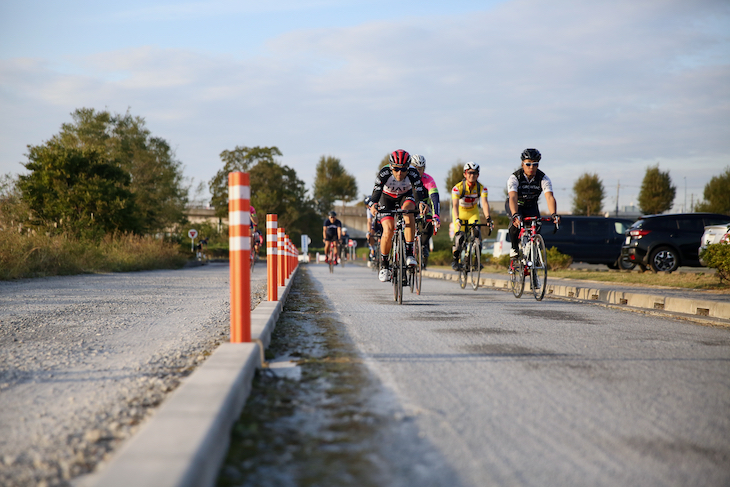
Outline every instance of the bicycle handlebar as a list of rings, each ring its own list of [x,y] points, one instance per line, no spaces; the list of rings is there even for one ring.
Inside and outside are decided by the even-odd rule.
[[[523,227],[526,222],[532,221],[541,222],[553,222],[553,218],[551,217],[544,217],[540,216],[542,217],[525,217],[522,219],[523,223]],[[555,222],[555,226],[553,232],[553,234],[557,232],[560,226],[558,222]]]
[[[468,227],[489,227],[489,232],[487,236],[490,236],[492,232],[493,224],[494,223],[483,223],[485,224],[479,223],[470,223],[466,220],[465,220],[458,218],[457,221],[461,224],[459,225],[464,225]]]

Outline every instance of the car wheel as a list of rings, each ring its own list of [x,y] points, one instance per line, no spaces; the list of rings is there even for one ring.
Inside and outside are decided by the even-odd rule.
[[[631,270],[635,268],[636,264],[632,262],[627,259],[619,258],[617,262],[617,265],[620,269],[625,270]]]
[[[668,247],[660,247],[652,252],[649,263],[654,272],[674,272],[679,266],[679,258],[676,251]]]

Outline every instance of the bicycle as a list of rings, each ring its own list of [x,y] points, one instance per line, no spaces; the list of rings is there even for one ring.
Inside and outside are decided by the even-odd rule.
[[[330,244],[328,252],[328,257],[329,269],[330,273],[333,273],[337,260],[338,253],[338,249],[339,245],[333,240]]]
[[[416,266],[409,269],[412,278],[410,281],[411,292],[413,292],[415,287],[416,294],[420,295],[422,287],[422,275],[424,258],[423,255],[423,231],[425,220],[422,215],[416,215],[416,234],[414,238],[413,247],[414,258],[416,259]]]
[[[491,235],[492,227],[489,223],[484,224],[470,223],[468,221],[459,219],[463,230],[467,240],[460,253],[459,280],[460,288],[465,289],[469,274],[471,274],[471,283],[473,290],[477,290],[480,283],[481,261],[481,249],[480,240],[472,229],[478,227],[488,227],[489,231],[487,236]]]
[[[538,232],[541,222],[548,222],[553,220],[549,217],[525,217],[521,225],[519,237],[520,241],[519,248],[519,257],[510,260],[510,287],[515,297],[520,298],[524,291],[525,277],[530,275],[530,285],[535,299],[541,301],[544,297],[547,285],[547,255],[544,240]],[[556,224],[554,232],[558,230],[560,225]],[[529,221],[530,225],[526,226]]]
[[[398,304],[402,304],[404,282],[407,286],[409,281],[412,282],[415,277],[414,271],[406,266],[405,237],[404,232],[406,225],[403,215],[408,214],[417,214],[418,210],[412,210],[394,209],[396,210],[383,211],[382,214],[392,214],[395,218],[395,223],[390,255],[391,269],[391,281],[393,285],[394,299]]]
[[[371,260],[371,269],[377,273],[379,271],[382,257],[381,258],[380,248],[381,238],[382,234],[378,232],[378,233],[373,236],[374,242],[374,247],[373,256]]]

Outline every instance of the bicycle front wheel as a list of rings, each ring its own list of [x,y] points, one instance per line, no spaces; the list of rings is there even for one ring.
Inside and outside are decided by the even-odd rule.
[[[536,235],[532,247],[531,285],[534,297],[539,301],[543,299],[546,291],[547,283],[547,266],[546,249],[544,241],[541,235]]]
[[[477,242],[473,242],[471,248],[470,253],[469,264],[471,275],[471,283],[473,290],[477,290],[479,286],[480,274],[481,267],[480,262],[480,254],[479,245]]]
[[[330,273],[333,273],[334,268],[334,264],[336,257],[336,253],[333,248],[333,244],[331,244],[330,247],[328,254],[329,265],[329,269]]]
[[[469,251],[467,245],[466,249],[461,251],[460,258],[459,278],[459,284],[462,289],[464,289],[467,283],[467,279],[469,260]]]
[[[511,260],[512,264],[510,270],[510,286],[513,293],[516,298],[520,298],[522,296],[524,289],[524,265],[521,259],[516,258]]]
[[[394,300],[400,304],[402,304],[403,291],[403,280],[405,276],[404,270],[405,250],[403,233],[397,229],[394,240],[394,249],[393,258],[391,263],[392,271],[392,279],[394,294]]]

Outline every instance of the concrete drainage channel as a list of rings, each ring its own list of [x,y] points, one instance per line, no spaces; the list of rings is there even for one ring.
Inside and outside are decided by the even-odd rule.
[[[693,298],[670,297],[641,293],[633,293],[615,290],[553,284],[549,280],[546,297],[555,297],[582,300],[599,304],[609,305],[634,310],[670,313],[676,316],[718,326],[730,326],[730,302],[705,300]],[[508,279],[480,278],[480,285],[510,292]],[[458,281],[458,274],[426,270],[423,277],[447,280]],[[525,293],[531,292],[529,280],[525,281]],[[560,278],[552,280],[560,282]]]
[[[261,351],[257,343],[225,344],[220,345],[210,357],[183,382],[133,438],[128,441],[107,465],[76,483],[80,487],[102,486],[107,487],[124,487],[207,486],[214,485],[222,462],[228,449],[231,427],[237,419],[250,392],[253,376],[261,361]],[[279,302],[261,302],[251,313],[251,336],[266,347],[297,272],[297,268],[285,285],[278,289]]]

